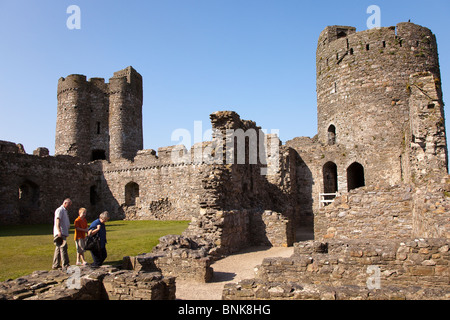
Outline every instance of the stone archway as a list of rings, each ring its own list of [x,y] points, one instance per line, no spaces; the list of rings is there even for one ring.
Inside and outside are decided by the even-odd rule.
[[[338,179],[337,166],[333,161],[332,163],[331,161],[326,163],[323,167],[323,179],[324,193],[328,194],[332,193],[336,193],[338,190]]]

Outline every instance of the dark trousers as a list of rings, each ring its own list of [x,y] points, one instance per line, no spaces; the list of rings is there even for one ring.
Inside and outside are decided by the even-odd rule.
[[[103,263],[107,257],[107,252],[106,247],[104,247],[99,250],[92,250],[91,253],[92,257],[94,261],[92,265],[92,266],[96,267],[100,267]]]

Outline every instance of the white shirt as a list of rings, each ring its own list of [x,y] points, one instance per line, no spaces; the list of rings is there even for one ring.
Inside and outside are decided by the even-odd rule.
[[[68,212],[64,207],[65,206],[62,206],[55,210],[54,225],[53,234],[55,237],[57,236],[59,231],[56,226],[56,220],[59,219],[60,223],[61,235],[68,238],[69,234],[70,222]]]

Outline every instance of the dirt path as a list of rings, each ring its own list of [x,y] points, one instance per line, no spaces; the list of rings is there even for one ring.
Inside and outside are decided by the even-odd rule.
[[[176,295],[177,299],[186,300],[220,300],[222,297],[222,291],[225,284],[231,282],[235,283],[241,280],[255,277],[254,268],[262,262],[264,258],[273,257],[290,257],[293,253],[293,247],[287,248],[253,247],[218,261],[213,264],[214,274],[212,281],[206,284],[181,280],[176,280]]]

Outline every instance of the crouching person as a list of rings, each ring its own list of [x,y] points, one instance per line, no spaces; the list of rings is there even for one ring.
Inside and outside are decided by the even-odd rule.
[[[98,219],[91,223],[89,230],[88,235],[93,235],[97,233],[99,234],[100,242],[100,250],[91,250],[92,257],[94,262],[91,266],[94,267],[100,267],[103,263],[107,257],[106,242],[107,244],[106,233],[106,229],[105,224],[110,218],[109,214],[106,210],[105,212],[101,213]]]

